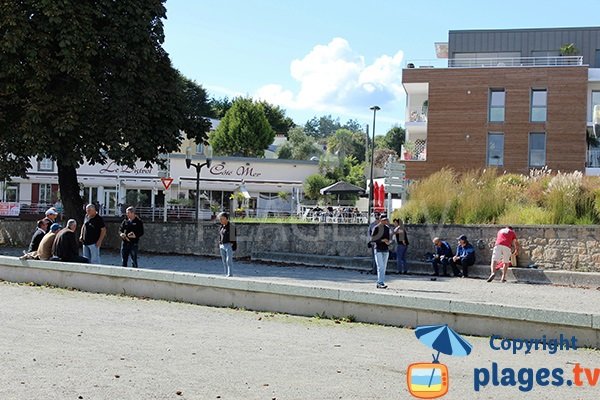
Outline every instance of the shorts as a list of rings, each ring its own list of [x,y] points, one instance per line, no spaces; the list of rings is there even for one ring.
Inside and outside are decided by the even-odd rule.
[[[492,257],[492,261],[496,262],[501,261],[505,264],[507,264],[511,262],[511,250],[509,247],[502,245],[496,245],[493,250]]]

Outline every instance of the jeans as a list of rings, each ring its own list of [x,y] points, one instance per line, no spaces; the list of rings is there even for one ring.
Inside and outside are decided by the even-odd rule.
[[[389,251],[379,251],[375,250],[375,259],[377,266],[377,284],[383,285],[385,280],[385,276],[387,264],[389,256]]]
[[[84,243],[83,248],[83,256],[87,258],[91,264],[100,264],[100,249],[95,245],[97,244],[85,245]]]
[[[455,263],[453,263],[451,258],[445,257],[442,259],[434,259],[432,262],[435,276],[439,275],[439,264],[442,264],[443,270],[443,274],[444,276],[448,276],[447,270],[447,266],[450,265],[452,269],[454,277],[455,276],[460,276],[461,274],[457,267]]]
[[[138,268],[137,256],[138,254],[138,242],[131,242],[123,241],[121,245],[121,249],[122,265],[123,267],[127,267],[128,262],[128,258],[131,257],[132,263],[132,268]]]
[[[370,273],[375,274],[377,271],[377,265],[375,257],[375,251],[376,253],[375,246],[373,243],[373,247],[370,249],[372,258],[371,266],[372,268]]]
[[[232,276],[233,260],[233,249],[231,243],[219,244],[220,253],[224,269],[224,274],[227,276]]]
[[[475,261],[474,259],[459,259],[455,262],[451,260],[453,271],[458,271],[458,267],[456,266],[462,266],[462,274],[465,278],[468,277],[468,267],[474,265]]]
[[[406,255],[407,247],[406,245],[398,244],[396,250],[396,260],[397,268],[398,272],[408,272],[406,260]]]

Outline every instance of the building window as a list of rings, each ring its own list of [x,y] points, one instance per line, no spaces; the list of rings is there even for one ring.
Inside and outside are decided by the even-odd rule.
[[[600,91],[592,91],[591,102],[591,108],[593,113],[594,107],[594,106],[599,105],[600,107]]]
[[[45,158],[40,161],[38,161],[38,171],[48,171],[52,172],[54,169],[54,162],[49,158]]]
[[[9,184],[6,186],[5,193],[5,201],[8,202],[18,202],[19,200],[19,185],[17,184]]]
[[[503,166],[504,164],[503,160],[504,156],[504,133],[488,133],[487,148],[487,166]]]
[[[52,189],[51,184],[40,184],[39,187],[39,203],[44,203],[48,204],[52,202]]]
[[[529,133],[529,167],[532,168],[544,167],[546,164],[546,134],[542,132],[543,133]]]
[[[531,100],[531,122],[546,122],[547,112],[547,89],[532,89]]]
[[[505,106],[505,89],[490,89],[489,104],[489,122],[504,122]]]

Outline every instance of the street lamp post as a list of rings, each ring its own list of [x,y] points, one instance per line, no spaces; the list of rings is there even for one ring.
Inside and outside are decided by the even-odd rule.
[[[380,110],[380,106],[373,106],[369,108],[373,111],[373,122],[372,131],[371,152],[370,175],[370,181],[368,205],[368,221],[369,225],[372,211],[374,207],[373,202],[374,197],[373,194],[373,179],[374,160],[375,134],[375,130],[376,112]]]
[[[190,146],[186,150],[186,166],[189,170],[191,166],[195,167],[196,171],[196,183],[195,206],[195,217],[196,223],[199,219],[199,189],[200,175],[201,169],[205,166],[210,167],[212,159],[212,149],[210,145],[204,145],[204,154],[206,158],[206,162],[202,163],[192,163],[192,150]]]

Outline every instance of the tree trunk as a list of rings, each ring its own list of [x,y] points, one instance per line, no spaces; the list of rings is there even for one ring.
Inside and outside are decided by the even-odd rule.
[[[77,178],[77,171],[75,167],[63,165],[60,160],[57,161],[58,173],[59,188],[64,209],[64,216],[65,220],[72,218],[77,220],[79,227],[82,223],[84,214],[83,201],[80,195],[80,190]]]

